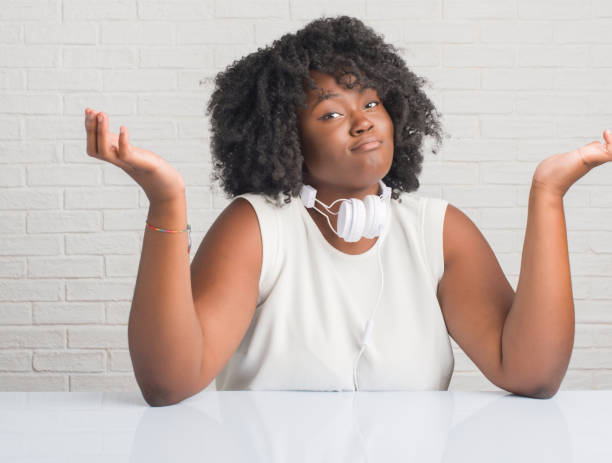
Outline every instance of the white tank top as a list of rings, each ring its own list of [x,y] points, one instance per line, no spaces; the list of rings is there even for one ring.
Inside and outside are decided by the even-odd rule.
[[[374,246],[362,254],[352,255],[339,251],[327,241],[299,198],[292,198],[291,204],[285,205],[279,200],[275,203],[258,194],[248,193],[237,196],[248,200],[257,214],[262,238],[263,258],[256,309],[249,327],[239,346],[215,380],[217,390],[284,390],[355,391],[353,372],[354,362],[361,348],[365,326],[376,304],[381,282],[378,254],[379,246],[384,273],[384,284],[380,302],[375,314],[371,337],[356,366],[359,390],[447,390],[454,370],[454,358],[449,336],[436,294],[444,269],[442,241],[444,216],[448,202],[442,199],[417,196],[413,193],[401,193],[402,204],[390,198],[386,223]]]

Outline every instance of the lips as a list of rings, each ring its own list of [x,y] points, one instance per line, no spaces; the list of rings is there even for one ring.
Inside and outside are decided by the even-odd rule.
[[[379,147],[382,143],[380,140],[374,137],[370,137],[360,141],[357,145],[352,147],[350,151],[367,151]]]

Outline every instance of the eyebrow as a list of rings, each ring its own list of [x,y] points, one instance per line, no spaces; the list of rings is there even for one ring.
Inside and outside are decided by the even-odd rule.
[[[316,101],[310,110],[314,110],[317,105],[322,101],[327,99],[341,97],[341,95],[337,93],[333,92],[329,92],[322,95],[319,95]]]
[[[332,98],[342,97],[342,95],[338,93],[334,92],[328,92],[318,96],[317,99],[311,109],[311,111],[315,109],[315,108],[321,101],[326,100]],[[362,87],[359,91],[360,95],[361,94],[366,90],[374,87]]]

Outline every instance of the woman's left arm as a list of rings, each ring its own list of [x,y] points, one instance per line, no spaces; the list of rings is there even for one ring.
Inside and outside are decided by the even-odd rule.
[[[514,300],[505,320],[502,335],[502,368],[507,378],[538,378],[542,388],[538,395],[549,398],[557,392],[568,368],[574,341],[574,308],[563,202],[563,196],[570,186],[594,167],[612,160],[612,134],[605,130],[604,135],[605,143],[595,141],[576,150],[551,156],[540,163],[534,173],[529,197],[528,214],[519,278]]]

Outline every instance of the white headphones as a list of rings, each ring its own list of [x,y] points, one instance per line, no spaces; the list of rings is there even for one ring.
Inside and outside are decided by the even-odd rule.
[[[363,201],[356,198],[344,199],[338,199],[328,206],[316,199],[316,189],[309,185],[303,185],[301,191],[301,199],[305,207],[314,209],[325,216],[332,231],[347,242],[358,242],[362,237],[373,238],[380,235],[384,226],[389,207],[387,203],[391,195],[391,188],[386,186],[380,179],[379,184],[379,195],[367,195]],[[374,325],[374,317],[380,302],[384,285],[384,276],[381,258],[381,249],[379,245],[378,250],[378,260],[381,273],[381,282],[376,304],[368,320],[365,325],[361,348],[355,358],[353,366],[353,379],[355,390],[359,390],[357,378],[357,365],[360,358],[371,337],[372,330]],[[319,202],[332,214],[339,215],[337,223],[338,232],[334,231],[328,216],[315,207],[315,201]],[[334,213],[328,210],[339,200],[343,201],[338,213]]]
[[[379,195],[367,195],[363,201],[357,198],[340,198],[328,206],[316,198],[317,190],[311,186],[304,184],[301,190],[301,199],[306,208],[313,208],[320,213],[325,216],[332,231],[347,242],[358,242],[363,236],[370,239],[380,235],[386,220],[388,206],[387,201],[391,195],[391,188],[386,186],[382,180],[379,180]],[[338,231],[334,230],[328,216],[315,207],[315,201],[323,205],[330,214],[338,215],[337,225]],[[342,201],[339,212],[335,213],[328,210],[338,201]]]

